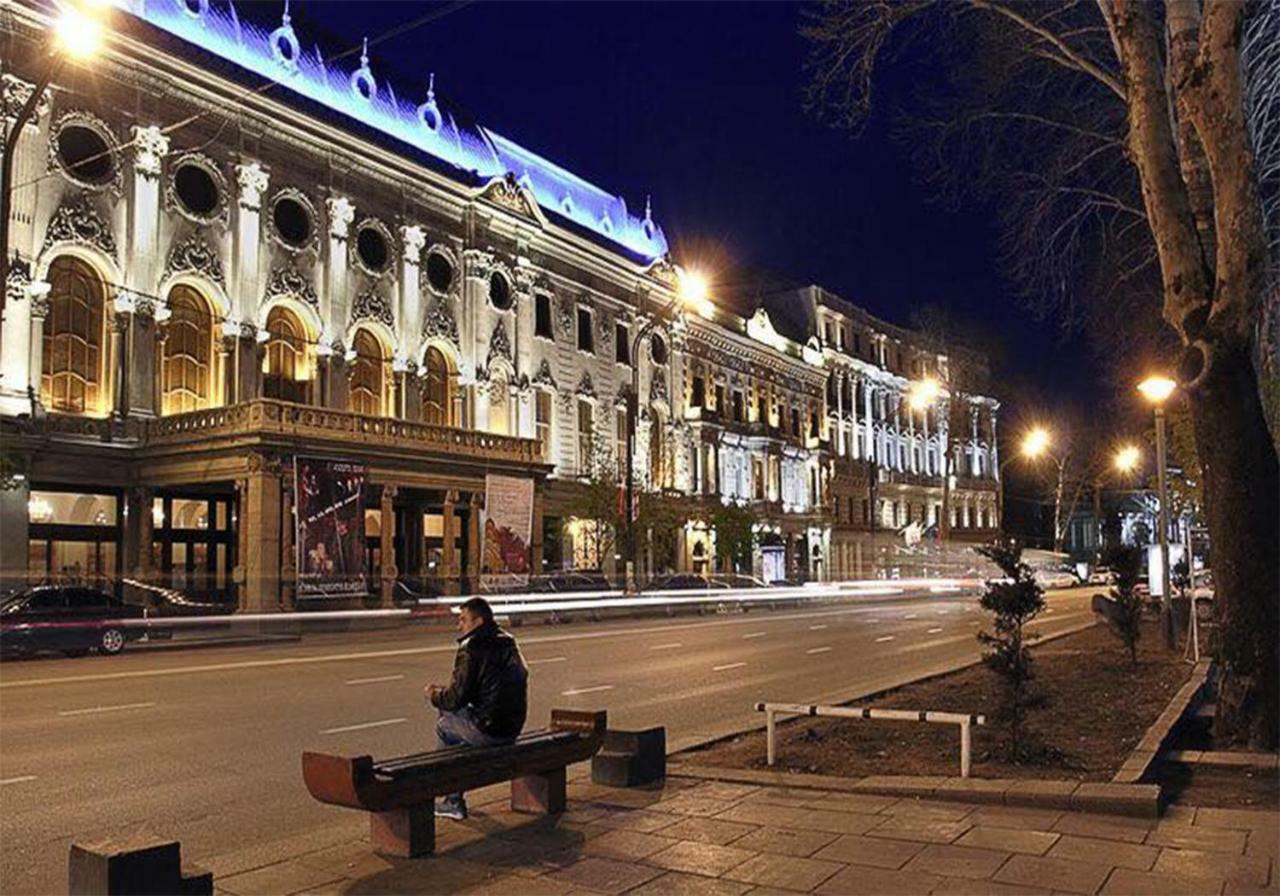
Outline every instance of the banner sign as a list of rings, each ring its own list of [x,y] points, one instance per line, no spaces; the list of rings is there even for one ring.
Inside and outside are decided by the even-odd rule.
[[[530,545],[533,511],[534,483],[531,478],[517,478],[490,474],[486,476],[486,493],[481,572],[486,586],[527,585],[530,568]]]
[[[312,458],[298,458],[295,463],[296,533],[298,580],[297,595],[299,599],[360,596],[368,592],[365,574],[364,502],[365,467],[358,464]]]

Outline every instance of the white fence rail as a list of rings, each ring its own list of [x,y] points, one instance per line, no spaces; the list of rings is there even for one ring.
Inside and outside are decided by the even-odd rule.
[[[969,778],[971,759],[971,726],[976,725],[985,725],[985,716],[944,712],[880,709],[853,707],[760,702],[755,705],[756,711],[764,712],[766,716],[767,746],[767,765],[774,766],[776,758],[776,721],[778,716],[796,715],[833,717],[860,720],[916,721],[929,723],[956,724],[961,730],[960,757],[961,777]]]

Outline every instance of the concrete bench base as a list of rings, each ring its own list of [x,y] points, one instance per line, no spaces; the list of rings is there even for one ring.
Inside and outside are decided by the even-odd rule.
[[[126,894],[166,896],[213,896],[213,874],[195,866],[182,866],[180,842],[160,838],[142,830],[133,834],[87,844],[72,844],[70,851],[68,869],[68,891],[71,896],[114,896]]]

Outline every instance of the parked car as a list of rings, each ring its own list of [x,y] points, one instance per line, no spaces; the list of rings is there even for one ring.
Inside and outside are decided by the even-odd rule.
[[[0,655],[18,655],[45,652],[61,652],[71,656],[83,656],[93,649],[105,655],[120,654],[128,641],[140,639],[146,631],[144,626],[123,624],[129,620],[146,618],[144,607],[127,603],[100,589],[91,587],[54,585],[29,588],[7,596],[0,608]]]
[[[554,592],[599,592],[616,590],[607,577],[600,570],[573,570],[551,575],[546,578],[547,590]]]
[[[1034,571],[1034,578],[1040,586],[1047,589],[1069,588],[1078,584],[1077,578],[1073,572],[1064,569],[1042,568]]]
[[[672,590],[722,590],[728,588],[728,584],[721,579],[709,578],[703,575],[695,573],[676,573],[668,575],[655,577],[647,590],[659,591]]]
[[[1114,575],[1111,569],[1107,567],[1099,567],[1091,571],[1087,580],[1087,584],[1091,585],[1108,586],[1112,584],[1114,580]]]

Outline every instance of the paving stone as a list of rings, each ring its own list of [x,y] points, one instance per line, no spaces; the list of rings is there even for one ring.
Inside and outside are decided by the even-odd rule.
[[[824,800],[831,795],[829,792],[802,788],[769,787],[761,790],[752,796],[752,801],[792,807],[803,807],[808,806],[816,802],[820,804]]]
[[[1044,855],[1061,835],[1042,831],[1028,830],[1021,830],[1005,827],[979,825],[972,828],[956,841],[956,846],[1003,850],[1008,852],[1035,855]]]
[[[723,812],[736,804],[739,800],[719,799],[691,794],[682,794],[660,801],[649,806],[650,811],[663,812],[696,817],[711,817]]]
[[[1054,825],[1052,830],[1062,833],[1095,837],[1141,844],[1154,824],[1150,820],[1083,813],[1067,812]]]
[[[1101,892],[1105,896],[1177,896],[1202,896],[1221,893],[1224,885],[1222,880],[1182,877],[1117,868],[1110,876]]]
[[[817,888],[818,893],[842,896],[911,896],[928,893],[941,883],[942,879],[933,874],[856,866],[849,866]]]
[[[458,891],[473,896],[567,896],[575,889],[574,885],[541,877],[536,878],[515,874],[505,874]]]
[[[801,831],[783,828],[760,828],[733,842],[733,847],[765,853],[771,853],[795,856],[810,856],[818,850],[835,840],[839,835],[834,833],[818,831]]]
[[[932,890],[932,894],[944,894],[944,896],[1047,896],[1053,892],[1048,889],[1001,883],[989,880],[979,880],[964,878],[946,878]]]
[[[763,886],[807,892],[812,890],[844,867],[837,863],[807,858],[776,855],[758,855],[725,872],[722,877]]]
[[[1005,793],[1014,780],[1010,779],[992,779],[955,777],[949,779],[935,790],[935,796],[962,799],[977,803],[986,803],[1003,804]]]
[[[647,863],[667,869],[711,876],[720,876],[730,869],[754,857],[756,853],[749,850],[707,843],[688,841],[682,841],[646,858]]]
[[[1224,852],[1236,855],[1243,855],[1248,832],[1228,829],[1170,823],[1159,823],[1148,835],[1146,840],[1147,844],[1194,850]]]
[[[1142,871],[1151,870],[1160,851],[1152,847],[1117,841],[1071,835],[1063,835],[1047,854],[1051,858],[1079,861],[1112,867],[1121,867]]]
[[[945,877],[965,877],[988,880],[1011,855],[1008,851],[974,848],[961,846],[933,844],[928,846],[905,865],[903,870],[936,874]]]
[[[960,821],[981,808],[975,804],[914,798],[904,798],[881,811],[887,814],[929,818],[946,821]]]
[[[1152,870],[1158,873],[1180,876],[1220,878],[1230,882],[1253,886],[1264,886],[1268,883],[1271,863],[1268,858],[1231,855],[1227,853],[1167,848],[1162,850]]]
[[[952,843],[971,827],[967,822],[948,821],[910,816],[888,816],[880,823],[866,832],[868,836],[907,840],[929,843]]]
[[[1005,792],[1005,805],[1013,805],[1043,808],[1065,809],[1070,807],[1070,797],[1078,786],[1078,782],[1071,781],[1025,779],[1015,781]]]
[[[737,801],[761,792],[764,788],[758,785],[746,784],[732,782],[709,781],[700,783],[684,792],[690,795]]]
[[[869,794],[845,793],[829,793],[818,799],[808,801],[804,805],[808,808],[851,812],[865,814],[872,814],[879,813],[900,800],[897,796],[880,796]]]
[[[677,872],[668,872],[629,892],[626,896],[739,896],[751,889],[751,885],[745,883]]]
[[[670,826],[661,829],[663,836],[681,840],[710,843],[721,845],[725,845],[757,829],[756,825],[705,818],[685,818]]]
[[[362,841],[351,841],[301,855],[297,857],[296,861],[306,866],[347,876],[353,868],[373,856],[386,867],[390,867],[391,861],[371,852],[369,844]]]
[[[813,858],[898,870],[925,847],[923,843],[869,837],[857,835],[843,835],[813,855]]]
[[[672,838],[623,829],[616,829],[588,841],[583,848],[583,853],[625,860],[641,859],[680,842]]]
[[[659,869],[632,863],[597,857],[586,857],[570,865],[547,875],[549,880],[559,881],[608,894],[619,894],[636,887],[662,874]]]
[[[854,783],[853,790],[861,792],[873,792],[920,796],[929,796],[947,780],[947,776],[869,776]]]
[[[717,819],[753,824],[761,826],[823,831],[839,834],[846,833],[862,833],[881,822],[883,816],[846,812],[828,811],[748,802],[734,807],[717,815]]]
[[[1130,816],[1153,817],[1157,815],[1160,789],[1158,785],[1132,784],[1119,784],[1108,782],[1081,782],[1071,796],[1071,808],[1081,811],[1103,812]]]
[[[1280,829],[1280,811],[1201,807],[1196,813],[1194,823],[1198,826],[1214,827],[1247,830]]]
[[[975,825],[1011,828],[1039,831],[1049,831],[1062,816],[1062,812],[1058,810],[1011,806],[987,806],[978,809],[970,815],[966,816],[965,820]]]
[[[313,867],[294,861],[283,861],[218,880],[218,888],[236,896],[274,896],[281,893],[293,893],[312,888],[317,888],[343,879],[345,875],[336,871]]]
[[[1228,881],[1225,886],[1223,892],[1224,896],[1278,896],[1280,892],[1280,883],[1273,879],[1272,883],[1265,887],[1235,883]]]
[[[632,809],[614,812],[588,824],[587,829],[595,827],[634,830],[650,833],[672,825],[680,820],[679,816],[666,813],[651,812],[643,809]]]
[[[1273,858],[1280,857],[1280,831],[1270,829],[1249,831],[1246,844],[1246,855],[1260,855],[1269,856]]]
[[[1084,862],[1014,854],[996,873],[993,879],[1000,882],[1079,894],[1095,894],[1111,872],[1111,866],[1090,864]]]

